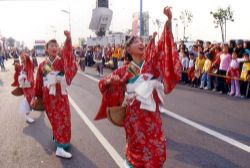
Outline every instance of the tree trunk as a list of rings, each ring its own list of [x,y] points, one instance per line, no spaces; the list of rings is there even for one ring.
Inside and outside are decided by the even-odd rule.
[[[185,42],[185,33],[186,27],[184,26],[183,39]]]
[[[224,38],[224,34],[223,25],[224,24],[220,23],[221,32],[222,36],[222,42],[224,43],[225,42]]]
[[[226,37],[227,33],[226,35],[227,31],[226,33],[227,24],[226,26],[226,19],[225,21],[225,34],[224,32],[225,40],[226,42]]]

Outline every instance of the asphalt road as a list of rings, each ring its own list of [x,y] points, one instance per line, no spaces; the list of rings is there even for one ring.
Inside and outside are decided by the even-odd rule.
[[[96,80],[99,78],[94,68],[87,68],[84,73],[80,72],[78,73],[69,89],[69,94],[71,98],[72,128],[72,137],[70,150],[73,154],[73,158],[69,160],[61,159],[55,156],[55,148],[51,139],[50,125],[45,113],[36,111],[32,112],[32,116],[36,119],[35,123],[30,125],[25,122],[24,117],[18,111],[20,101],[23,97],[15,97],[10,94],[11,89],[10,84],[13,79],[14,68],[11,66],[12,60],[6,62],[7,71],[0,73],[0,168],[97,168],[116,168],[120,165],[119,161],[124,158],[125,140],[125,133],[123,129],[114,126],[106,120],[100,121],[93,121],[101,100],[101,96],[98,89]],[[163,168],[236,168],[241,167],[246,168],[250,167],[250,100],[243,100],[193,88],[187,86],[179,85],[173,92],[165,97],[165,104],[167,109],[183,118],[172,116],[166,114],[162,114],[164,134],[167,136],[167,161]],[[208,129],[213,132],[209,135],[206,129]],[[105,74],[110,72],[106,69]],[[95,79],[90,79],[89,76]]]

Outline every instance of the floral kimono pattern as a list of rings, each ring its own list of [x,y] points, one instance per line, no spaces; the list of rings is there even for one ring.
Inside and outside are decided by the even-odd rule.
[[[157,46],[155,46],[153,40],[151,40],[146,49],[144,56],[144,61],[142,65],[137,65],[132,61],[129,65],[125,65],[114,72],[104,79],[100,80],[99,85],[100,90],[103,96],[101,106],[95,119],[101,119],[106,117],[106,107],[121,105],[124,99],[126,99],[126,115],[124,123],[124,126],[126,134],[126,158],[130,167],[139,168],[158,168],[162,167],[166,159],[166,141],[162,129],[162,123],[160,111],[164,109],[162,107],[163,103],[161,93],[170,93],[179,81],[181,76],[182,68],[181,63],[179,59],[177,50],[173,40],[171,29],[169,27],[169,23],[167,22]],[[120,84],[107,84],[105,81],[113,75],[119,75],[121,82]],[[123,96],[125,91],[128,96]],[[111,90],[115,90],[115,92],[109,91]]]
[[[71,119],[69,103],[68,97],[65,85],[70,85],[77,71],[77,66],[75,62],[75,59],[72,52],[72,46],[70,40],[66,40],[63,48],[61,57],[57,56],[53,62],[49,62],[49,59],[41,63],[38,68],[36,82],[34,90],[34,96],[38,97],[42,97],[46,113],[48,117],[52,127],[53,135],[53,139],[57,146],[60,147],[67,148],[69,145],[71,137]],[[47,81],[53,79],[54,83],[49,82]]]

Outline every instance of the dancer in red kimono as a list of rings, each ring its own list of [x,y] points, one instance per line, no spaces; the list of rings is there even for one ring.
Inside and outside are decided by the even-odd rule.
[[[65,31],[66,40],[64,46],[62,50],[61,57],[58,56],[59,50],[58,44],[56,40],[51,40],[47,43],[46,48],[49,55],[47,59],[41,63],[38,68],[36,82],[34,90],[34,97],[32,102],[32,106],[35,106],[38,97],[42,97],[45,110],[52,127],[53,135],[53,139],[57,147],[56,155],[65,158],[71,158],[72,154],[65,151],[69,146],[70,141],[71,137],[71,119],[69,103],[66,87],[71,84],[71,82],[77,71],[77,66],[73,55],[71,41],[70,33],[67,31]]]
[[[21,64],[20,66],[17,62],[15,65],[15,68],[14,81],[12,84],[12,86],[22,88],[24,96],[24,98],[21,102],[20,107],[20,112],[25,114],[26,121],[29,123],[33,123],[35,121],[29,115],[31,110],[30,105],[32,98],[33,94],[34,82],[34,66],[28,54],[24,51],[21,54]]]
[[[166,94],[172,91],[172,90],[180,80],[182,69],[181,63],[179,59],[177,50],[173,38],[171,30],[171,23],[172,15],[170,7],[164,8],[164,13],[168,18],[161,37],[156,47],[154,44],[154,39],[156,32],[145,50],[142,40],[138,37],[131,37],[127,42],[127,51],[131,56],[131,62],[127,65],[125,65],[115,71],[107,77],[99,81],[99,87],[103,97],[101,106],[95,120],[98,120],[106,117],[106,107],[120,106],[126,102],[126,116],[124,122],[124,126],[126,134],[126,159],[123,165],[127,168],[162,168],[166,158],[166,141],[163,134],[161,117],[160,112],[164,112],[163,103],[163,94]]]

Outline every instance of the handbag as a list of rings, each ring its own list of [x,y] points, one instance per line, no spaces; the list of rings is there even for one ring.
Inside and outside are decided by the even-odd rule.
[[[124,121],[126,113],[126,107],[122,106],[117,106],[113,107],[107,107],[107,117],[111,123],[112,123],[117,126],[122,127],[124,126]]]
[[[44,110],[43,98],[41,97],[39,98],[38,98],[36,103],[35,106],[34,108],[33,106],[33,110],[38,111],[44,111],[45,109]]]
[[[11,91],[12,95],[17,96],[22,96],[23,94],[23,89],[19,87],[16,87],[15,89]]]

